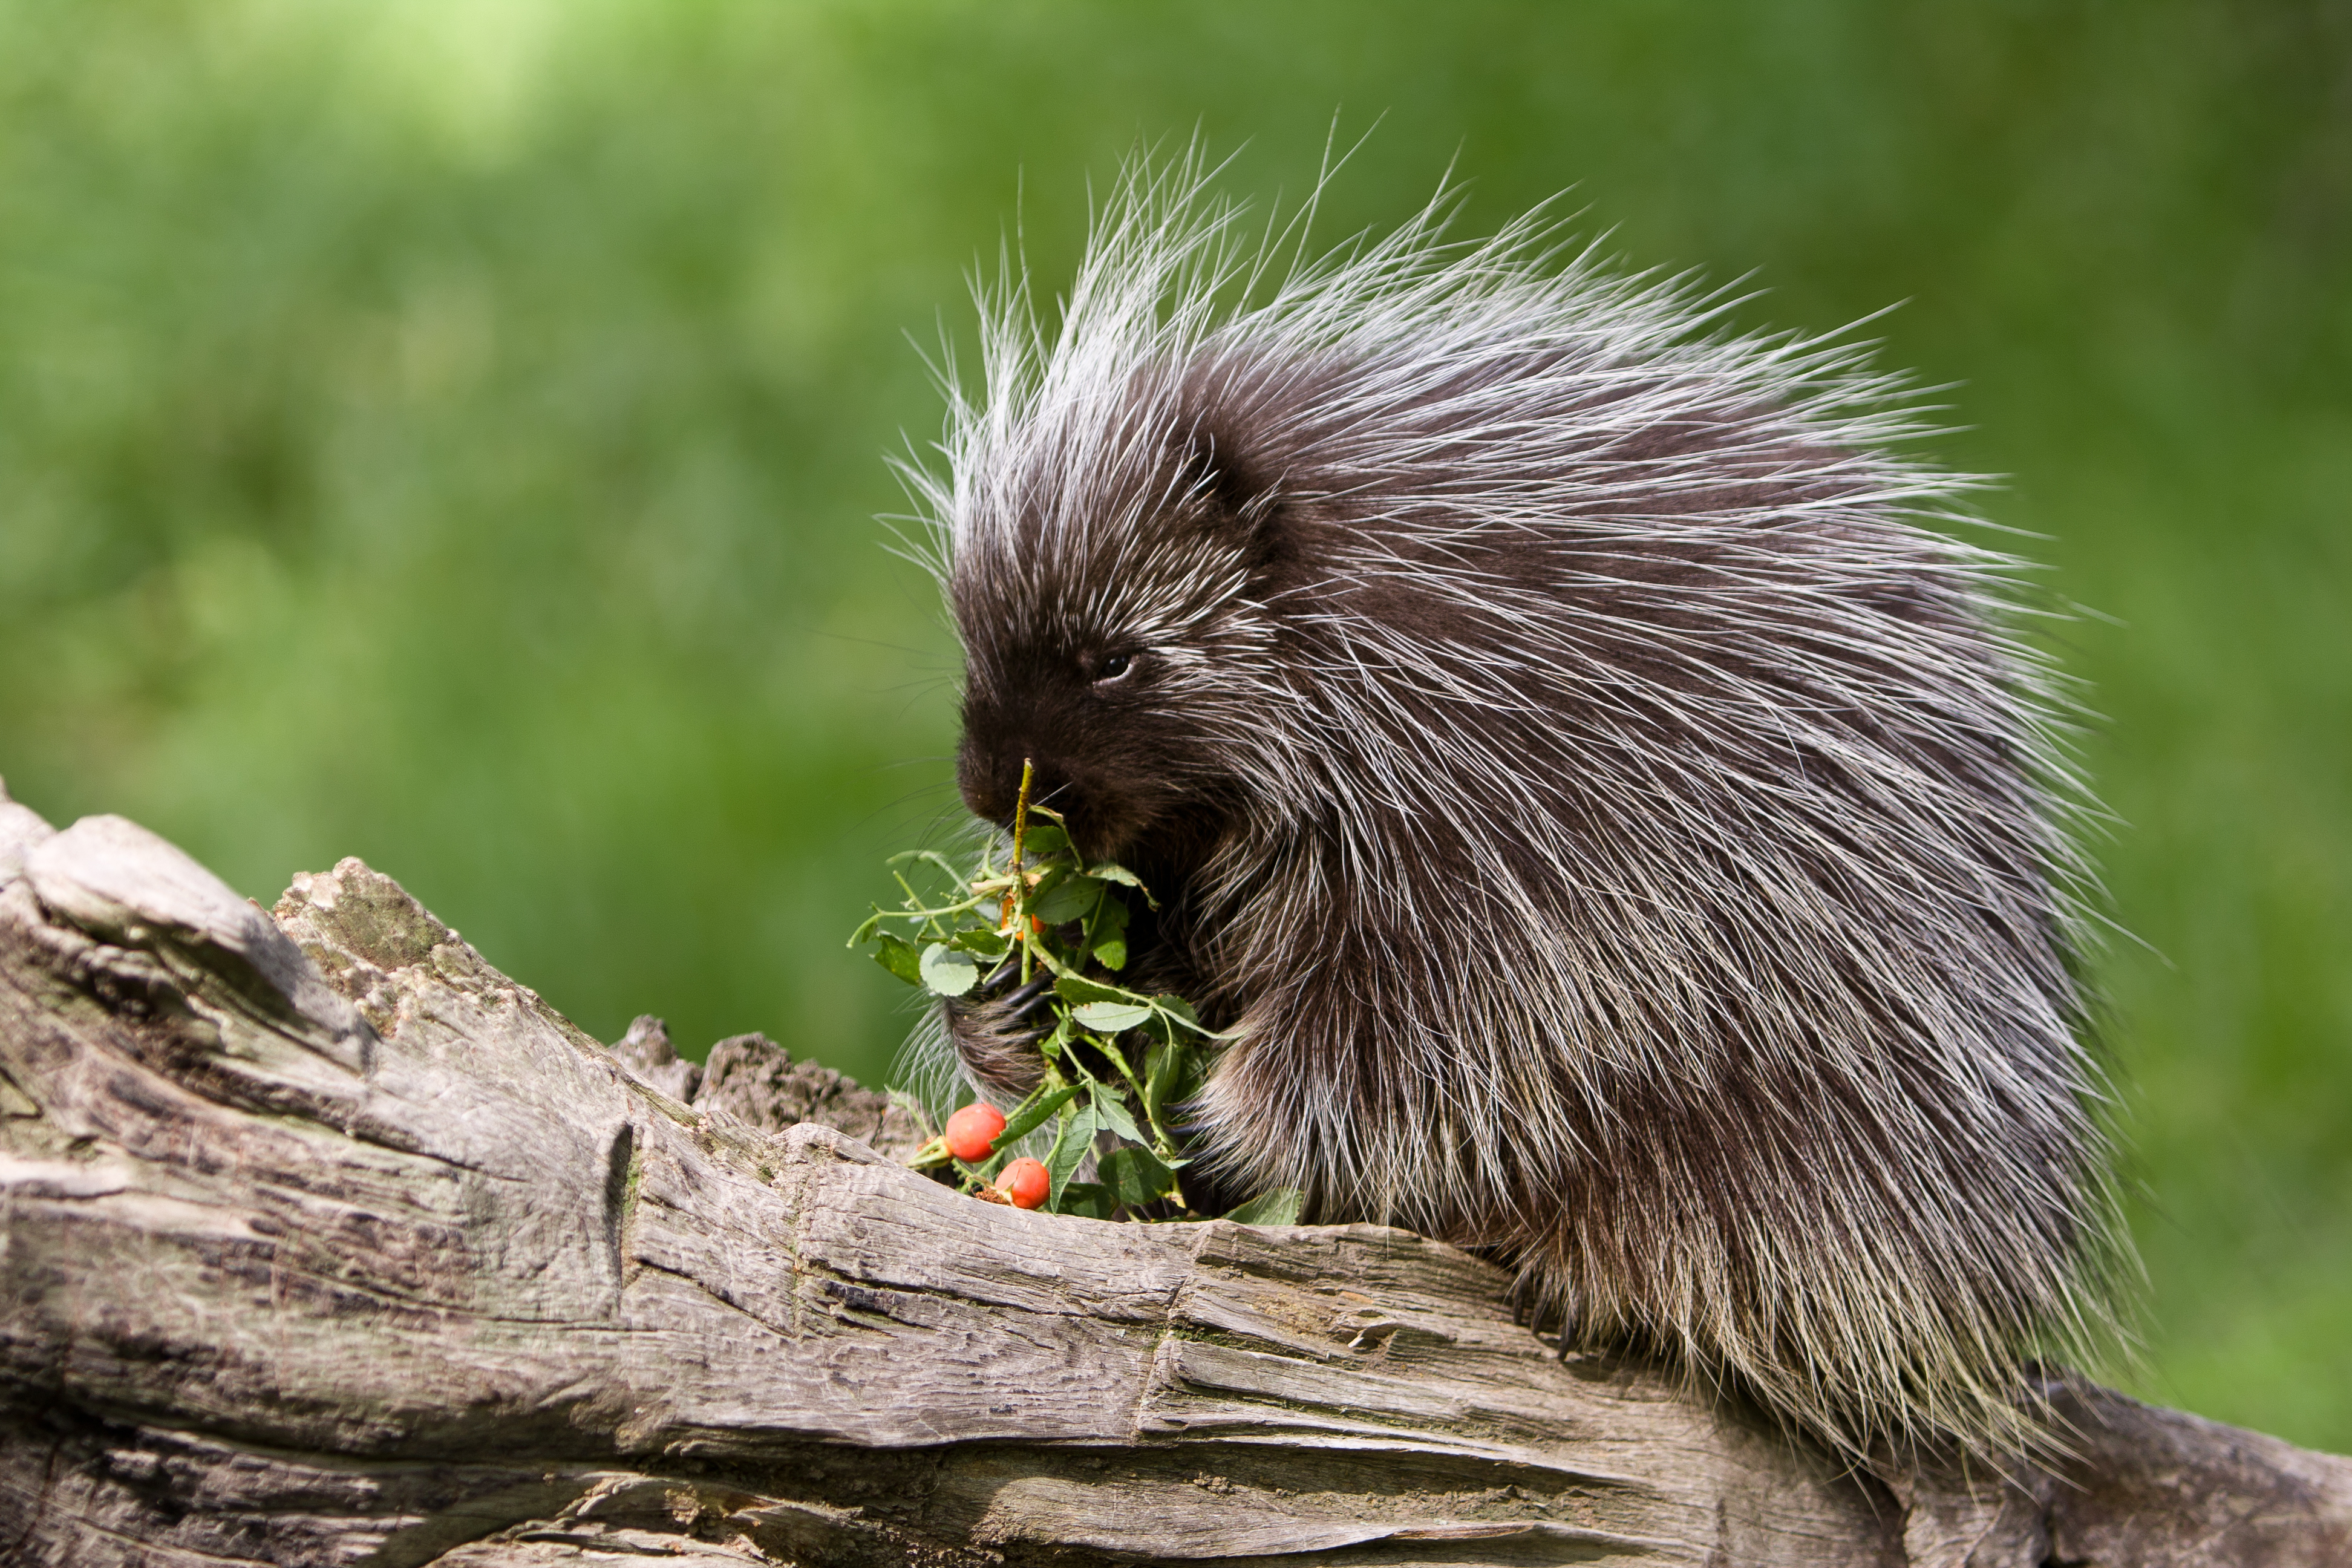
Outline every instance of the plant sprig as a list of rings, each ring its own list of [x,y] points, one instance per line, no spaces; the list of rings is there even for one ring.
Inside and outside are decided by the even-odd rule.
[[[1181,1186],[1188,1154],[1167,1121],[1173,1108],[1197,1093],[1210,1054],[1221,1040],[1183,997],[1133,990],[1116,978],[1128,963],[1132,897],[1158,906],[1135,873],[1110,860],[1088,862],[1074,846],[1062,815],[1029,799],[1034,769],[1025,763],[1007,858],[992,844],[968,869],[929,849],[902,852],[887,862],[905,899],[898,909],[876,909],[851,936],[850,946],[871,943],[877,962],[899,979],[947,999],[1000,987],[1045,1011],[1038,1044],[1044,1069],[1037,1089],[1009,1112],[988,1156],[976,1162],[957,1157],[943,1136],[928,1142],[911,1163],[922,1168],[952,1168],[965,1190],[989,1196],[1013,1144],[1052,1122],[1054,1135],[1044,1163],[1052,1183],[1044,1207],[1100,1218],[1196,1217]],[[1283,1223],[1297,1216],[1297,1194],[1284,1188],[1234,1212],[1255,1223]],[[948,879],[945,888],[920,891],[908,875],[926,868]],[[1091,1182],[1076,1178],[1106,1133],[1115,1145],[1099,1155]]]

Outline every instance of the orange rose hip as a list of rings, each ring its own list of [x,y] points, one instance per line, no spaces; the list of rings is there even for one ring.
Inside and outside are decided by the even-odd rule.
[[[958,1159],[969,1163],[983,1160],[992,1151],[994,1141],[1006,1126],[1006,1118],[992,1105],[975,1101],[954,1111],[947,1121],[944,1138],[949,1152]]]
[[[1050,1175],[1045,1166],[1036,1159],[1025,1157],[1010,1162],[998,1179],[998,1186],[1011,1200],[1014,1206],[1024,1209],[1034,1209],[1044,1204],[1050,1191]]]

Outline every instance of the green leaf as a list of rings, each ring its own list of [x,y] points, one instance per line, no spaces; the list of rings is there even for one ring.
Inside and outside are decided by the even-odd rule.
[[[911,944],[893,934],[884,932],[877,935],[878,945],[872,955],[876,962],[891,973],[910,984],[924,984],[919,956]]]
[[[1128,955],[1125,935],[1129,923],[1129,911],[1122,898],[1107,893],[1099,901],[1087,930],[1086,943],[1097,961],[1115,972],[1123,968]]]
[[[1167,1196],[1174,1180],[1173,1174],[1149,1149],[1129,1145],[1101,1158],[1097,1167],[1099,1181],[1121,1206],[1135,1207]]]
[[[1087,875],[1098,880],[1116,883],[1134,889],[1144,895],[1147,902],[1154,909],[1160,907],[1136,874],[1115,863],[1105,861],[1087,868]]]
[[[1181,1105],[1190,1102],[1200,1094],[1204,1085],[1206,1068],[1199,1051],[1186,1048],[1178,1058],[1176,1075],[1166,1094],[1164,1104]]]
[[[979,969],[971,954],[935,942],[923,949],[919,961],[919,980],[934,994],[948,997],[961,995],[972,989],[979,978]]]
[[[1156,1123],[1169,1099],[1169,1092],[1180,1078],[1183,1057],[1188,1054],[1188,1047],[1180,1041],[1167,1040],[1153,1046],[1148,1054],[1144,1086],[1144,1108],[1147,1120]]]
[[[1026,827],[1024,837],[1024,859],[1034,860],[1067,850],[1071,844],[1064,828],[1049,825],[1038,825]]]
[[[1050,1205],[1059,1213],[1059,1200],[1076,1168],[1091,1151],[1097,1126],[1091,1104],[1065,1115],[1045,1162],[1051,1181]]]
[[[1109,1189],[1100,1183],[1072,1182],[1066,1186],[1059,1204],[1054,1212],[1105,1220],[1111,1219],[1118,1202]]]
[[[1098,1087],[1090,1099],[1098,1119],[1108,1130],[1132,1143],[1142,1143],[1148,1141],[1138,1127],[1118,1092],[1106,1087]]]
[[[1222,1217],[1238,1224],[1256,1226],[1285,1226],[1297,1224],[1303,1206],[1303,1193],[1295,1187],[1279,1187],[1259,1195],[1230,1211]]]
[[[1029,912],[1049,926],[1055,926],[1080,919],[1089,913],[1102,894],[1102,888],[1087,879],[1064,873],[1058,877],[1049,877],[1027,905]]]
[[[1181,997],[1172,994],[1160,994],[1150,998],[1150,1005],[1165,1017],[1184,1029],[1210,1039],[1225,1040],[1229,1036],[1210,1030],[1201,1022],[1193,1007]]]
[[[1150,1001],[1141,994],[1080,975],[1072,974],[1057,979],[1055,989],[1059,996],[1071,1003],[1113,1002],[1134,1006],[1150,1006]]]
[[[1009,951],[1011,944],[1009,937],[991,928],[978,927],[957,932],[950,945],[990,957],[1001,957]]]
[[[1197,1014],[1189,1003],[1174,994],[1160,994],[1151,998],[1153,1005],[1164,1012],[1172,1015],[1197,1031],[1206,1032],[1200,1024]]]
[[[1154,1016],[1150,1007],[1116,1002],[1093,1002],[1078,1005],[1073,1008],[1073,1015],[1083,1026],[1106,1035],[1113,1035],[1141,1026]]]
[[[1006,1126],[994,1141],[999,1150],[1009,1149],[1013,1143],[1042,1125],[1074,1097],[1081,1086],[1066,1083],[1056,1089],[1042,1086],[1026,1100],[1007,1115]]]
[[[1056,974],[1079,973],[1085,959],[1083,953],[1070,948],[1059,941],[1056,932],[1063,928],[1049,927],[1028,944],[1031,951],[1038,955],[1042,963],[1049,952],[1054,962],[1046,965]]]

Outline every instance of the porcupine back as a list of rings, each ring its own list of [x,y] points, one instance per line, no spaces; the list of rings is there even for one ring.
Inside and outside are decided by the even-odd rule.
[[[1207,1164],[1234,1191],[1300,1187],[1311,1219],[1379,1219],[1515,1258],[1573,1342],[1656,1353],[1849,1453],[1922,1443],[2013,1453],[2041,1436],[2021,1356],[2098,1349],[2114,1331],[2105,1279],[2121,1255],[2074,963],[2090,879],[2067,830],[2087,804],[2065,763],[2054,680],[2015,635],[2014,563],[1940,532],[1969,482],[1893,453],[1913,423],[1849,346],[1721,331],[1721,298],[1556,252],[1540,216],[1475,246],[1444,242],[1438,206],[1386,240],[1285,267],[1246,246],[1192,167],[1130,170],[1049,337],[1015,273],[984,301],[984,395],[953,399],[944,479],[923,478],[967,666],[960,781],[976,813],[1003,823],[1024,757],[1087,851],[1135,865],[1168,905],[1135,970],[1192,998],[1233,1034],[1197,1110]],[[950,1029],[975,1077],[1017,1087],[1023,1035],[980,1006],[958,1010]]]

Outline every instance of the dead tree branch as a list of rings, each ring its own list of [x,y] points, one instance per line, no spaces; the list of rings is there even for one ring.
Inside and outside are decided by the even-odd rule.
[[[756,1038],[723,1043],[706,1069],[677,1061],[653,1026],[608,1050],[499,972],[390,881],[354,860],[296,882],[271,916],[162,840],[121,818],[89,818],[59,834],[0,796],[0,1560],[31,1564],[583,1563],[668,1555],[717,1563],[1013,1563],[1119,1561],[1360,1563],[2340,1563],[2352,1561],[2352,1463],[2075,1384],[2056,1394],[2081,1436],[2078,1462],[2000,1479],[1856,1475],[1636,1363],[1557,1356],[1510,1319],[1501,1271],[1454,1248],[1388,1228],[1111,1225],[972,1203],[876,1153],[913,1135],[879,1098]]]

